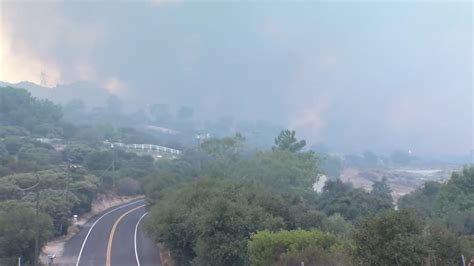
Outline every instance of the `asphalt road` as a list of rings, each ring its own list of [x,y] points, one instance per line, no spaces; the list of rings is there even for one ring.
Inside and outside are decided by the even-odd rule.
[[[143,200],[138,200],[109,209],[89,220],[80,231],[65,244],[63,255],[55,261],[54,265],[77,265],[75,266],[104,265],[109,266],[160,265],[159,252],[155,244],[145,236],[143,229],[143,220],[146,216],[145,204]]]

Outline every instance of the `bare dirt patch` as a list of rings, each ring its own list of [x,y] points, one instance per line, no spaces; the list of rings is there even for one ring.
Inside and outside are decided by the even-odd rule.
[[[159,249],[160,255],[160,261],[162,266],[174,266],[175,264],[173,261],[171,256],[169,250],[168,250],[161,244],[157,244]]]
[[[442,181],[445,177],[449,176],[449,171],[445,171],[435,176],[425,176],[414,171],[401,171],[394,169],[364,169],[346,168],[341,175],[341,180],[345,182],[351,182],[355,187],[364,189],[370,191],[373,183],[380,180],[384,177],[387,178],[387,182],[392,190],[392,195],[395,204],[400,197],[413,191],[421,186],[428,181]]]

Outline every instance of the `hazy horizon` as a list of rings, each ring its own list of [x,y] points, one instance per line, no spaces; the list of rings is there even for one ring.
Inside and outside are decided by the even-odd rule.
[[[474,147],[474,118],[472,19],[472,2],[371,2],[318,2],[231,2],[227,3],[209,2],[150,1],[137,3],[49,2],[0,2],[0,81],[13,83],[27,81],[49,87],[63,86],[80,80],[117,95],[131,106],[164,103],[174,106],[191,106],[199,118],[217,119],[223,116],[231,116],[238,120],[264,120],[293,129],[311,144],[324,143],[335,150],[349,152],[368,150],[379,152],[410,149],[416,154],[430,157],[468,154]]]

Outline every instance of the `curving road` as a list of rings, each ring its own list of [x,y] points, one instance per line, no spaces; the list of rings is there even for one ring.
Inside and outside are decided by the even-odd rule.
[[[105,265],[107,266],[160,265],[159,253],[158,249],[154,243],[144,235],[142,222],[147,213],[146,212],[144,200],[138,200],[132,202],[120,205],[107,210],[88,221],[78,234],[77,234],[66,243],[63,255],[55,261],[55,265],[71,265],[80,266]]]

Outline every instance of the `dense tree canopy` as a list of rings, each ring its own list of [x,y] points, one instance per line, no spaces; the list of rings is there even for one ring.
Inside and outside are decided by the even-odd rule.
[[[362,189],[355,189],[350,183],[346,184],[339,180],[331,181],[332,180],[326,182],[326,184],[323,188],[320,199],[318,203],[319,207],[326,212],[327,216],[338,213],[344,217],[345,219],[353,221],[363,216],[377,213],[384,210],[393,208],[391,200],[387,200],[390,196],[386,194],[370,193],[367,192]]]
[[[352,246],[348,243],[338,240],[336,236],[316,230],[309,231],[301,230],[285,231],[273,232],[267,230],[260,231],[252,235],[248,243],[251,265],[259,266],[272,265],[302,265],[303,262],[306,265],[347,265],[351,263],[350,254],[352,251]]]
[[[51,237],[53,230],[53,226],[51,218],[43,212],[36,218],[36,212],[31,206],[15,204],[8,204],[4,203],[0,205],[0,258],[5,257],[14,257],[16,258],[21,256],[26,260],[31,261],[34,256],[34,250],[36,230],[35,221],[38,219],[39,228],[41,228],[39,241],[41,246]]]
[[[398,204],[401,209],[414,209],[417,214],[423,218],[429,218],[443,224],[450,229],[456,232],[470,235],[474,235],[474,167],[466,168],[460,173],[454,172],[449,180],[446,184],[442,184],[433,182],[428,182],[421,188],[412,193],[400,198]]]
[[[453,265],[461,254],[474,257],[474,167],[455,172],[446,183],[426,182],[424,186],[402,197],[398,203],[399,212],[394,210],[390,187],[385,178],[375,180],[370,192],[339,180],[343,167],[374,167],[389,159],[368,152],[358,155],[340,156],[324,154],[320,156],[304,149],[306,141],[296,139],[296,131],[284,130],[275,138],[274,147],[270,149],[272,137],[264,150],[249,145],[242,134],[227,135],[235,131],[233,118],[224,118],[212,125],[212,131],[222,138],[201,138],[198,145],[188,147],[177,157],[152,158],[104,145],[104,141],[131,143],[169,144],[182,147],[171,134],[151,133],[140,128],[134,121],[153,124],[146,129],[171,132],[181,136],[188,134],[195,145],[194,132],[190,133],[193,111],[185,107],[173,115],[166,105],[154,105],[148,114],[124,115],[118,98],[110,98],[107,106],[89,109],[81,102],[72,102],[64,107],[65,121],[60,107],[48,101],[35,99],[25,90],[0,87],[0,264],[7,258],[22,256],[31,261],[33,254],[36,191],[39,196],[39,218],[42,246],[51,236],[66,234],[72,215],[90,211],[92,202],[98,193],[112,193],[122,195],[134,195],[145,192],[150,214],[146,221],[147,232],[166,247],[178,265],[302,265],[379,265]],[[409,163],[414,159],[406,151],[391,154],[391,163],[384,164],[398,167]],[[329,177],[320,194],[312,189],[322,173]],[[39,137],[61,137],[60,144],[47,144],[38,142]],[[181,132],[174,131],[161,126],[176,126]]]
[[[34,208],[38,193],[41,233],[41,246],[52,236],[66,234],[73,214],[80,215],[91,210],[92,202],[98,193],[115,193],[133,195],[142,192],[141,184],[138,180],[152,173],[155,167],[153,158],[129,153],[118,149],[111,150],[102,144],[106,137],[129,140],[144,140],[146,136],[133,129],[118,129],[112,126],[103,125],[74,125],[63,120],[61,107],[48,101],[33,98],[26,90],[11,88],[0,88],[0,265],[11,257],[23,256],[27,263],[33,258],[33,250],[35,230],[33,226],[36,212]],[[85,107],[79,104],[68,106],[78,112],[84,111]],[[42,143],[36,138],[40,138],[44,141],[52,144]]]
[[[423,243],[422,233],[423,229],[423,223],[409,212],[404,211],[400,212],[395,211],[391,211],[375,217],[369,217],[361,221],[357,228],[354,235],[354,239],[356,246],[356,257],[362,265],[420,265],[423,263],[426,253]]]
[[[269,189],[282,191],[301,190],[312,190],[312,185],[318,181],[319,174],[318,159],[312,152],[298,153],[294,153],[287,150],[273,150],[275,151],[259,152],[252,157],[242,161],[238,166],[234,174],[241,178],[253,180],[262,184]]]
[[[284,227],[283,219],[274,213],[278,208],[275,204],[272,195],[261,191],[250,183],[245,184],[228,181],[210,179],[187,185],[179,189],[156,204],[152,210],[148,225],[149,232],[158,240],[164,243],[166,247],[170,249],[174,258],[181,264],[186,264],[193,261],[201,265],[240,265],[247,264],[246,244],[248,238],[252,232],[269,227],[275,229]]]
[[[414,213],[405,210],[399,211],[392,210],[375,216],[366,217],[357,224],[353,237],[356,248],[355,255],[356,262],[365,265],[421,265],[425,263],[429,265],[456,265],[461,255],[472,256],[472,245],[462,243],[462,239],[446,229],[437,225],[427,223],[416,217]]]
[[[9,87],[3,88],[0,87],[0,124],[3,125],[23,127],[33,133],[42,135],[43,136],[60,136],[62,131],[58,123],[61,119],[62,115],[61,108],[49,101],[32,98],[29,92],[23,89],[18,89]]]
[[[327,181],[320,194],[313,191],[312,187],[320,172],[320,160],[313,152],[302,152],[298,149],[275,148],[270,151],[246,152],[243,138],[238,135],[232,138],[211,139],[204,142],[198,148],[185,151],[182,157],[177,160],[159,163],[157,173],[146,178],[148,200],[153,206],[147,224],[148,232],[167,247],[178,264],[217,265],[299,265],[302,260],[309,264],[340,265],[360,264],[375,265],[411,265],[429,261],[433,263],[452,263],[461,253],[469,255],[470,239],[460,237],[444,229],[418,219],[412,213],[394,211],[391,190],[386,178],[375,181],[370,192],[352,186],[337,179]],[[298,242],[307,243],[305,237],[315,234],[313,241],[329,233],[338,248],[330,248],[313,245],[293,249]],[[449,249],[441,249],[441,245],[452,245],[449,243],[468,243],[454,245]],[[284,242],[285,238],[293,239],[296,243]],[[280,229],[289,231],[279,235]],[[464,178],[457,177],[459,183]],[[280,236],[282,243],[278,242]]]
[[[432,182],[427,182],[420,188],[411,193],[406,195],[402,197],[398,200],[398,205],[400,209],[413,209],[419,217],[424,219],[429,218],[433,218],[434,214],[434,206],[442,184],[441,183],[430,181]]]

